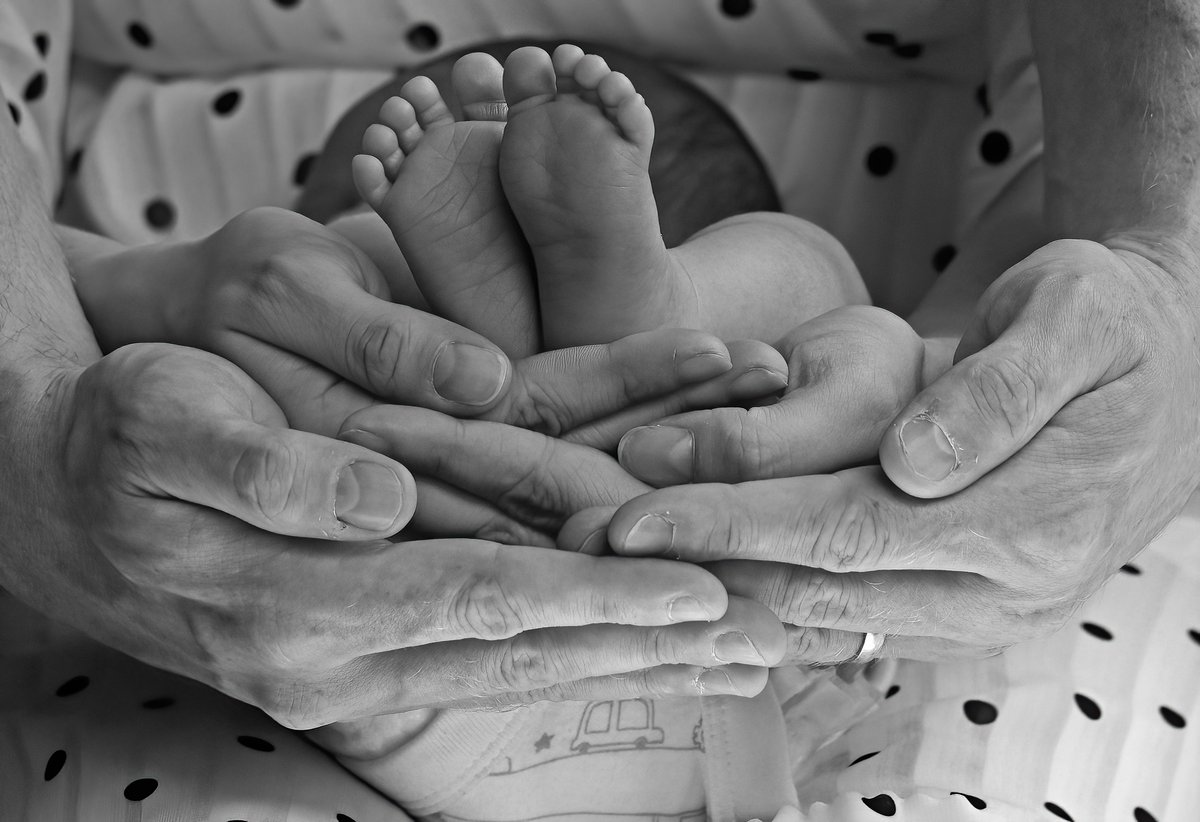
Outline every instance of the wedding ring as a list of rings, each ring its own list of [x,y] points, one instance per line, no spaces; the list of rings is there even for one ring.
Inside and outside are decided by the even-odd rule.
[[[885,641],[885,634],[865,631],[862,644],[859,650],[850,661],[852,663],[862,663],[867,662],[877,657]]]

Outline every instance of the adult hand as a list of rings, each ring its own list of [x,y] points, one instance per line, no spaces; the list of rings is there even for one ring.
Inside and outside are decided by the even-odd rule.
[[[630,472],[654,486],[711,481],[731,482],[818,473],[874,460],[881,438],[894,416],[919,389],[924,348],[921,339],[902,319],[884,310],[867,306],[849,306],[832,310],[797,327],[776,344],[788,363],[788,382],[780,402],[748,408],[726,407],[681,414],[629,431],[620,442],[620,461]]]
[[[1167,522],[1195,487],[1200,444],[1200,362],[1195,353],[1200,342],[1200,268],[1193,250],[1151,237],[1125,236],[1102,245],[1081,241],[1053,242],[1008,271],[987,292],[952,369],[913,399],[890,426],[882,447],[883,469],[864,466],[830,475],[663,489],[627,503],[612,518],[607,536],[617,552],[629,555],[670,555],[707,563],[732,593],[756,599],[771,607],[790,628],[789,659],[828,663],[852,657],[867,631],[888,634],[882,654],[927,659],[992,653],[1016,642],[1050,632]],[[741,466],[744,478],[761,469],[752,458]]]
[[[38,515],[14,517],[0,584],[48,614],[74,622],[102,641],[153,664],[186,674],[265,710],[284,725],[297,728],[426,706],[511,704],[538,699],[710,692],[756,692],[765,683],[765,670],[740,663],[770,664],[783,654],[782,630],[772,614],[750,603],[731,603],[720,584],[702,569],[677,563],[594,557],[465,539],[393,544],[383,539],[400,529],[412,509],[412,485],[402,465],[356,445],[288,430],[283,413],[243,372],[211,354],[167,345],[131,345],[75,372],[63,372],[29,412],[5,471],[23,470],[23,482],[9,482],[8,512],[38,511]]]
[[[171,248],[171,259],[152,261],[172,273],[162,339],[212,351],[236,363],[261,384],[285,411],[293,427],[332,435],[348,415],[381,399],[430,408],[453,415],[498,420],[557,434],[653,398],[669,398],[676,389],[727,374],[733,365],[726,345],[711,335],[682,330],[653,331],[610,344],[541,354],[513,363],[494,344],[478,334],[439,317],[391,302],[383,276],[363,253],[340,236],[296,214],[278,209],[255,209],[236,218],[204,240]],[[772,369],[781,380],[782,362],[756,349],[751,366]]]

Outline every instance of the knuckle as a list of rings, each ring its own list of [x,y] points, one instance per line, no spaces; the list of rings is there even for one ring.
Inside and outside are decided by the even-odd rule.
[[[550,387],[528,380],[524,380],[515,405],[513,424],[526,429],[554,437],[558,437],[572,426],[566,409],[570,404],[552,391]]]
[[[800,581],[795,581],[783,594],[783,613],[781,617],[785,622],[801,626],[827,626],[844,622],[855,612],[853,597],[854,586],[844,584],[836,575],[820,572],[803,573]]]
[[[524,469],[514,477],[510,485],[497,495],[496,502],[501,511],[519,521],[539,529],[552,530],[561,525],[566,515],[568,493],[561,483],[561,478],[548,467],[556,464],[557,445],[553,439],[547,438],[541,443],[540,454],[536,457],[530,457]]]
[[[237,498],[250,509],[258,513],[269,522],[280,520],[290,511],[294,490],[294,479],[297,475],[301,460],[295,450],[283,439],[275,437],[258,442],[242,450],[233,466],[232,485]]]
[[[382,393],[393,394],[405,375],[405,353],[413,346],[408,325],[373,320],[362,325],[347,337],[346,363],[357,364],[360,376],[365,382],[367,387]]]
[[[874,499],[843,495],[831,502],[832,508],[816,512],[815,518],[807,524],[815,564],[819,567],[834,571],[870,570],[882,559],[888,555],[892,547],[889,520],[880,502]]]
[[[547,645],[532,636],[523,634],[497,646],[493,660],[487,667],[493,689],[499,692],[513,691],[522,692],[549,688],[564,678],[560,673],[560,661]]]
[[[1037,414],[1038,384],[1028,364],[1005,358],[976,359],[967,369],[965,376],[970,398],[985,419],[997,422],[1005,426],[1010,437],[1015,440],[1024,439]]]
[[[833,639],[830,631],[819,628],[806,628],[788,632],[788,642],[787,659],[794,662],[812,662],[825,663],[854,656],[854,648],[839,649]]]
[[[255,698],[251,701],[281,726],[294,731],[305,731],[333,723],[340,718],[335,710],[334,700],[330,699],[323,689],[301,681],[271,682],[255,690]]]
[[[494,576],[477,576],[463,585],[449,601],[449,620],[469,635],[480,639],[491,640],[504,639],[518,635],[526,628],[523,614],[528,604],[521,602]]]
[[[722,464],[734,466],[733,482],[775,477],[775,468],[781,456],[781,444],[772,434],[774,429],[769,425],[763,409],[752,409],[748,412],[741,412],[736,409],[717,409],[715,419],[719,428],[725,435],[722,441]]]

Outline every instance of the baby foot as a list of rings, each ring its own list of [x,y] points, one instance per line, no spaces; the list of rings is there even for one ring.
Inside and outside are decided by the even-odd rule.
[[[453,69],[452,84],[467,119],[456,121],[436,85],[426,77],[416,77],[383,104],[377,121],[364,132],[363,152],[353,159],[353,177],[360,194],[388,225],[424,296],[435,311],[490,338],[515,358],[539,351],[538,318],[530,253],[501,189],[497,167],[506,109],[503,101],[502,66],[491,56],[475,52],[460,59]]]
[[[504,67],[503,85],[510,112],[500,151],[500,176],[504,191],[534,255],[545,344],[551,348],[611,341],[629,334],[666,325],[694,325],[698,301],[685,267],[663,244],[648,169],[654,133],[654,118],[626,75],[611,71],[603,59],[573,46],[559,46],[552,57],[540,48],[526,47],[511,53]]]

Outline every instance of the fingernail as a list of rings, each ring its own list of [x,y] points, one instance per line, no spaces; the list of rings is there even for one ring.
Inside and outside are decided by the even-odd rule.
[[[682,595],[671,601],[667,607],[668,619],[673,622],[711,621],[720,618],[720,614],[705,606],[696,597],[689,595]]]
[[[626,534],[621,546],[621,553],[627,555],[644,556],[665,554],[671,550],[675,528],[675,524],[661,515],[655,514],[648,514],[641,517]]]
[[[717,376],[729,370],[732,365],[727,354],[716,352],[700,352],[689,357],[677,366],[677,373],[684,381],[693,382]]]
[[[473,406],[487,405],[498,397],[506,384],[509,366],[507,361],[500,353],[467,343],[445,342],[438,350],[435,356],[432,369],[432,383],[437,394],[447,400]]]
[[[703,670],[695,679],[696,692],[701,695],[724,694],[741,695],[741,691],[736,687],[727,672],[718,668]]]
[[[340,438],[344,440],[379,453],[388,453],[388,444],[384,439],[373,433],[362,429],[349,429],[340,433]]]
[[[778,391],[787,385],[787,375],[767,368],[751,368],[745,373],[735,379],[729,386],[730,395],[736,398],[747,399]]]
[[[693,476],[694,440],[691,431],[670,426],[656,425],[634,428],[623,436],[618,447],[618,459],[622,466],[638,477],[652,485],[661,487],[691,482]]]
[[[761,665],[765,664],[764,658],[746,634],[740,631],[734,631],[719,635],[714,642],[713,649],[713,656],[722,663],[739,663]]]
[[[596,530],[588,535],[580,545],[577,551],[582,554],[597,556],[605,555],[610,553],[607,538],[607,527]]]
[[[403,486],[398,476],[391,469],[376,463],[360,461],[349,464],[340,474],[336,488],[335,511],[337,518],[346,524],[373,531],[384,531],[391,527],[400,513],[404,503]]]
[[[958,454],[947,434],[939,424],[925,416],[918,416],[905,423],[899,431],[899,441],[906,461],[915,475],[931,481],[940,481],[946,479],[959,465]]]

